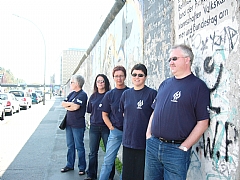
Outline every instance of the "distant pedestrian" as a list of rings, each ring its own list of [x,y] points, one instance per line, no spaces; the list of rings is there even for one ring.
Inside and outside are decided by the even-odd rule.
[[[123,115],[119,110],[119,106],[120,98],[122,94],[125,90],[130,89],[125,85],[126,73],[126,69],[122,66],[115,66],[112,73],[115,83],[115,88],[110,91],[106,93],[98,109],[102,111],[102,116],[105,123],[108,127],[110,129],[110,133],[108,139],[106,151],[104,158],[104,161],[101,169],[100,176],[99,180],[108,180],[109,177],[113,167],[119,149],[122,142],[123,120]]]
[[[157,92],[156,90],[152,89],[145,85],[145,82],[147,78],[147,69],[144,64],[137,64],[131,69],[132,81],[134,87],[123,92],[120,101],[120,111],[124,114],[123,129],[123,138],[122,142],[123,146],[123,161],[122,180],[144,180],[145,153],[146,141],[146,132],[149,120],[153,110],[151,106],[156,96]]]
[[[177,45],[172,47],[170,51],[169,65],[174,77],[169,78],[162,82],[159,87],[157,96],[152,106],[154,110],[150,119],[148,129],[146,135],[147,140],[146,145],[146,153],[145,176],[145,180],[185,180],[190,162],[191,148],[199,139],[208,127],[209,116],[210,93],[205,83],[197,77],[191,72],[191,66],[194,56],[191,48],[185,45]]]
[[[70,86],[73,91],[72,91],[62,103],[62,105],[67,111],[67,117],[66,136],[66,140],[68,149],[67,156],[67,163],[65,167],[61,169],[61,172],[66,172],[74,169],[75,158],[76,150],[77,150],[78,157],[78,161],[79,175],[83,175],[85,174],[86,164],[85,153],[84,142],[85,120],[85,116],[87,100],[87,95],[82,89],[82,88],[84,84],[84,78],[80,75],[73,75],[70,82],[71,84]]]
[[[84,179],[86,180],[90,180],[97,179],[98,161],[98,153],[100,142],[101,138],[102,139],[105,149],[106,149],[107,142],[110,131],[109,129],[104,122],[102,118],[102,113],[103,112],[98,109],[99,105],[103,98],[106,92],[107,92],[111,89],[110,85],[109,80],[106,75],[102,74],[98,74],[95,79],[94,84],[94,91],[92,95],[90,96],[87,107],[87,112],[91,114],[90,117],[89,141],[89,146],[90,150],[89,157],[89,163],[87,173],[87,178]],[[113,166],[109,179],[113,179],[113,178],[115,174],[115,166]]]

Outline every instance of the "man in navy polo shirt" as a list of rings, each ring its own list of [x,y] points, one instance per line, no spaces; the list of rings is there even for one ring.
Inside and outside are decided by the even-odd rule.
[[[170,69],[174,76],[163,81],[159,87],[157,96],[152,106],[154,110],[150,119],[146,135],[147,140],[146,144],[145,179],[148,180],[185,180],[190,162],[191,147],[197,142],[208,127],[209,116],[210,93],[205,83],[197,77],[191,72],[191,66],[194,56],[191,49],[185,45],[178,45],[171,48],[169,61]]]

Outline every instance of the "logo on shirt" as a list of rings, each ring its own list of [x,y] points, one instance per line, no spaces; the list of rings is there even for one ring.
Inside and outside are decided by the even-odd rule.
[[[181,97],[181,91],[177,91],[175,94],[174,92],[173,99],[170,101],[174,102],[178,102],[177,99]]]
[[[143,104],[143,100],[139,100],[139,102],[137,104],[138,108],[137,106],[137,109],[142,109]]]
[[[81,104],[82,104],[82,101],[78,99],[77,98],[77,102]]]
[[[102,107],[102,104],[99,104],[99,107]]]

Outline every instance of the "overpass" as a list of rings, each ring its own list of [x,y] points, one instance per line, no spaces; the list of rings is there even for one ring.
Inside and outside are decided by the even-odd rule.
[[[16,84],[6,83],[2,83],[1,82],[0,87],[17,87],[15,88],[20,87],[25,87],[23,88],[30,87],[39,88],[44,87],[44,84]],[[46,84],[45,87],[61,87],[61,85],[53,84],[55,85],[51,84]]]

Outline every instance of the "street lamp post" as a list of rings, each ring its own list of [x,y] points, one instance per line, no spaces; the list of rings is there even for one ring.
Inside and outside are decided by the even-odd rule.
[[[44,85],[43,100],[43,105],[45,105],[45,99],[46,91],[45,93],[46,89],[46,80],[45,82],[46,78],[46,46],[45,39],[41,30],[40,29],[35,23],[28,19],[17,15],[16,14],[12,14],[15,16],[19,18],[21,18],[28,21],[34,25],[39,31],[41,34],[44,44]]]

